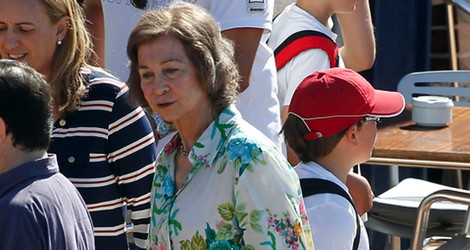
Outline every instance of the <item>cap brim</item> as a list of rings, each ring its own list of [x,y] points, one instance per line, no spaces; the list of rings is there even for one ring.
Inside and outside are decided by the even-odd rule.
[[[377,90],[375,90],[375,105],[370,114],[374,116],[385,117],[393,117],[398,115],[404,110],[405,106],[405,99],[400,93],[396,92]]]

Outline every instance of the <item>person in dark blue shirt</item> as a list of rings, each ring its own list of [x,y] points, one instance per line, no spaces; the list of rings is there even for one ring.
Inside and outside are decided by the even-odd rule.
[[[49,145],[51,133],[51,110],[49,105],[50,99],[48,86],[41,75],[25,64],[11,60],[0,59],[0,212],[0,249],[4,250],[15,249],[95,249],[93,229],[91,219],[85,204],[78,191],[68,179],[60,173],[55,155],[46,152]]]

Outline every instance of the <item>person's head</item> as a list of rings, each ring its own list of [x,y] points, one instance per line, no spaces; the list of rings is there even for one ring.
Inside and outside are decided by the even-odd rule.
[[[136,25],[129,38],[127,48],[127,53],[130,60],[130,72],[128,83],[132,100],[143,106],[148,106],[161,115],[163,119],[167,120],[164,114],[160,113],[158,103],[188,100],[196,98],[196,94],[186,87],[181,85],[183,81],[192,81],[192,87],[198,88],[209,102],[213,111],[217,114],[234,101],[238,93],[237,89],[240,78],[234,58],[234,49],[230,41],[222,36],[218,24],[205,9],[193,4],[186,4],[180,3],[146,13]]]
[[[329,154],[346,135],[360,140],[364,155],[361,160],[366,161],[370,155],[376,136],[377,129],[376,127],[377,119],[383,117],[392,117],[401,113],[405,105],[403,96],[397,92],[375,90],[367,80],[353,70],[341,68],[332,68],[315,72],[304,79],[295,91],[289,107],[289,115],[283,127],[283,131],[287,144],[292,148],[302,162],[315,161]]]
[[[80,67],[84,65],[92,52],[90,36],[86,30],[82,10],[76,0],[0,0],[0,58],[19,60],[26,63],[45,76],[51,88],[55,106],[62,110],[73,111],[76,107],[78,102],[84,93],[80,76]]]
[[[1,133],[5,135],[11,135],[13,146],[23,151],[30,152],[40,150],[46,150],[49,146],[52,122],[51,114],[49,88],[46,82],[40,74],[30,67],[23,63],[12,60],[4,59],[0,59],[0,123]]]

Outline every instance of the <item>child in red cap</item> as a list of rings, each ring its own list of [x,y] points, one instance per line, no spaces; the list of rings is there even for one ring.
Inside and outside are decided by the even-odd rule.
[[[380,118],[396,116],[403,111],[405,104],[403,96],[397,92],[376,90],[360,75],[353,70],[342,68],[332,68],[315,72],[304,79],[294,93],[293,98],[290,104],[288,117],[282,129],[287,143],[294,151],[301,161],[295,169],[301,179],[302,189],[316,249],[369,249],[367,233],[362,222],[357,214],[345,183],[348,173],[353,166],[367,161],[370,157],[376,138],[377,129],[376,125]]]

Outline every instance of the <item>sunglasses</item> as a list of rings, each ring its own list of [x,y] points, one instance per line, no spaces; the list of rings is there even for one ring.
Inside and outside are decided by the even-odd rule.
[[[130,4],[131,3],[133,7],[143,10],[147,9],[148,7],[148,0],[130,0]]]
[[[379,124],[381,120],[380,121],[380,117],[372,116],[366,116],[362,119],[366,121],[366,122],[371,121],[373,121],[377,123],[378,124]]]

